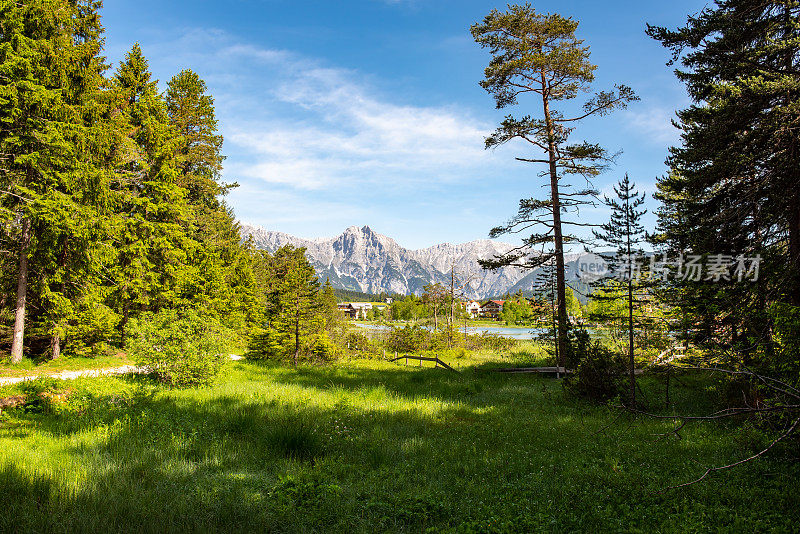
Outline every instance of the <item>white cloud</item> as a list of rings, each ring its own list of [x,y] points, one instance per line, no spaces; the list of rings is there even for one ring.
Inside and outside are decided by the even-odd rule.
[[[490,127],[471,119],[455,108],[414,106],[392,103],[380,97],[365,84],[358,81],[358,74],[348,70],[309,66],[309,62],[293,60],[281,64],[280,81],[270,93],[272,107],[296,114],[291,119],[266,114],[258,120],[243,120],[226,136],[230,142],[250,150],[257,161],[241,171],[251,177],[272,183],[292,184],[300,188],[323,188],[327,185],[341,187],[343,182],[353,185],[388,175],[412,182],[420,175],[447,180],[457,179],[465,170],[491,158],[483,149],[483,137]]]
[[[450,196],[456,183],[461,192],[478,186],[491,190],[496,179],[512,180],[522,169],[504,150],[484,151],[483,139],[495,126],[477,119],[459,105],[426,106],[394,97],[408,88],[380,89],[365,73],[332,66],[319,59],[284,50],[262,47],[242,42],[221,31],[191,29],[142,44],[156,74],[163,82],[182,68],[191,67],[207,82],[214,97],[221,131],[225,139],[225,180],[239,182],[242,186],[227,197],[240,219],[304,235],[333,233],[354,223],[375,224],[390,217],[411,216],[415,223],[442,208],[444,195]],[[434,203],[427,207],[417,204],[425,197]],[[392,78],[379,81],[382,88],[393,82]],[[319,230],[318,226],[335,227],[335,231]]]
[[[629,110],[624,113],[624,117],[629,127],[639,132],[652,142],[656,144],[665,145],[674,145],[678,143],[680,138],[680,133],[678,129],[673,126],[671,121],[676,118],[674,110],[656,106],[652,106],[642,111],[635,111]]]

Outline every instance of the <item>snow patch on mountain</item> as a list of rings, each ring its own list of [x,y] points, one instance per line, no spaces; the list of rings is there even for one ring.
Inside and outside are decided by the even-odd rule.
[[[242,223],[241,232],[243,239],[251,238],[256,248],[272,252],[287,244],[306,248],[306,256],[322,280],[329,278],[333,287],[370,293],[393,292],[404,294],[421,294],[425,284],[436,282],[449,285],[451,265],[461,279],[469,277],[471,281],[466,297],[479,298],[501,295],[509,291],[532,290],[536,272],[514,267],[507,267],[493,271],[483,270],[478,263],[478,259],[487,259],[510,252],[514,245],[485,239],[459,244],[444,243],[417,250],[406,249],[391,238],[375,232],[367,226],[351,226],[338,236],[329,238],[306,239]]]

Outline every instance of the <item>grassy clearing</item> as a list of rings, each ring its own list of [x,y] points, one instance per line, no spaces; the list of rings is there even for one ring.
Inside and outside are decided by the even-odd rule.
[[[471,357],[446,360],[462,367],[462,373],[366,360],[345,361],[334,366],[290,368],[282,365],[236,362],[213,388],[168,391],[153,387],[143,378],[107,378],[69,382],[73,400],[48,414],[31,414],[18,410],[0,415],[0,479],[5,505],[0,520],[0,531],[203,531],[354,532],[395,531],[512,532],[535,531],[793,531],[800,516],[800,467],[788,459],[791,449],[778,449],[764,461],[748,464],[700,485],[660,495],[651,492],[698,475],[704,465],[720,465],[752,452],[765,439],[753,430],[744,433],[716,424],[688,425],[681,436],[654,442],[654,435],[671,429],[670,422],[621,418],[607,408],[566,399],[557,380],[536,376],[506,376],[479,370],[482,366],[525,362],[542,356],[532,344],[504,358]],[[681,411],[698,404],[688,389],[678,387],[671,393]],[[643,390],[653,403],[659,398],[661,383],[645,380]]]

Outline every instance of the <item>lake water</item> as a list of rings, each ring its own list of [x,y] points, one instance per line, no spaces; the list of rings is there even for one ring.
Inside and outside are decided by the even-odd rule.
[[[540,328],[501,327],[484,327],[486,326],[472,327],[467,326],[467,332],[470,334],[483,334],[483,333],[521,340],[531,340],[547,330]],[[389,330],[390,326],[380,325],[362,324],[356,323],[355,326],[362,328],[373,330]],[[463,327],[457,330],[463,333]]]

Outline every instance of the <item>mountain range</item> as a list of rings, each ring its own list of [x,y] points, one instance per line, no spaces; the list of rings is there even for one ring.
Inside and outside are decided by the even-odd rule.
[[[306,255],[321,280],[329,279],[333,287],[373,294],[383,292],[422,295],[424,286],[433,282],[449,285],[451,266],[461,279],[471,279],[464,295],[469,298],[485,298],[519,291],[530,292],[533,288],[539,270],[527,270],[515,267],[505,267],[493,272],[482,269],[478,263],[478,259],[487,259],[511,250],[513,245],[486,239],[459,244],[444,243],[417,250],[406,249],[391,238],[375,232],[367,226],[352,226],[336,237],[307,239],[242,223],[241,232],[243,239],[252,238],[255,247],[272,252],[287,244],[306,248]],[[566,256],[568,280],[578,281],[576,266],[577,255]]]

